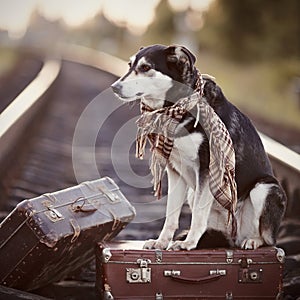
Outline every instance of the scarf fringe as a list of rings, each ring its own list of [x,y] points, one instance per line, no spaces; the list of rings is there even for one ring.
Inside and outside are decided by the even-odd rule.
[[[228,217],[227,226],[232,223],[232,235],[234,236],[236,232],[236,223],[235,214],[237,199],[237,189],[235,179],[235,154],[231,139],[225,125],[207,102],[203,95],[205,82],[202,77],[214,80],[211,76],[198,74],[197,87],[194,94],[188,97],[180,99],[177,103],[172,106],[156,110],[155,111],[143,104],[141,107],[142,115],[137,121],[138,128],[136,142],[136,156],[141,159],[144,159],[145,148],[148,138],[152,145],[151,149],[152,153],[150,167],[151,172],[153,176],[153,186],[156,198],[160,199],[162,194],[162,187],[161,182],[173,147],[175,132],[179,122],[187,111],[189,111],[196,106],[197,110],[194,126],[195,127],[200,123],[206,133],[209,140],[210,158],[209,172],[210,176],[209,184],[211,191],[218,203],[228,210]]]
[[[152,180],[154,192],[154,196],[158,198],[156,199],[160,199],[162,195],[162,184],[161,184],[167,162],[167,160],[160,156],[154,154],[156,153],[154,151],[152,154],[150,169],[153,176],[153,180]]]

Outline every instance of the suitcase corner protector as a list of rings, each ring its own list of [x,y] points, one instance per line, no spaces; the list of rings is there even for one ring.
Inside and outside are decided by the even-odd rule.
[[[114,297],[112,293],[111,292],[111,288],[109,284],[105,283],[102,290],[102,298],[100,299],[107,300],[114,300]]]
[[[108,263],[110,259],[112,256],[110,249],[111,248],[104,248],[102,251],[102,262],[104,263]]]
[[[114,298],[111,292],[109,291],[105,291],[104,290],[102,299],[105,300],[114,300]]]
[[[284,263],[285,259],[285,251],[281,248],[275,247],[276,249],[276,255],[277,259],[280,263]]]

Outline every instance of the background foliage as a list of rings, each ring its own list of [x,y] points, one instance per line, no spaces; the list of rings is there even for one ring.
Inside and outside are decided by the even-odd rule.
[[[13,43],[21,46],[42,48],[49,52],[59,53],[59,49],[63,43],[74,43],[110,53],[126,60],[142,46],[159,43],[164,44],[182,44],[191,49],[197,56],[197,65],[203,73],[208,73],[216,77],[226,96],[242,110],[271,122],[300,129],[300,0],[143,0],[90,0],[79,2],[64,0],[59,1],[33,0],[0,0],[0,44]],[[30,12],[28,28],[22,28],[21,32],[12,34],[14,39],[8,40],[9,34],[1,29],[5,17],[13,25],[21,19],[21,13],[26,11]],[[133,29],[131,22],[145,19],[149,13],[154,16],[149,22],[148,26]],[[109,6],[111,13],[119,12],[119,21],[107,12]],[[56,17],[45,9],[53,6]],[[77,23],[84,18],[84,12],[88,14],[85,22]],[[32,3],[31,11],[26,3]],[[34,7],[33,3],[44,6]]]

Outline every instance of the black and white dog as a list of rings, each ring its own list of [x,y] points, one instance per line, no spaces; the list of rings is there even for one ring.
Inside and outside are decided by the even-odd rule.
[[[194,249],[203,234],[209,229],[220,231],[230,240],[232,227],[228,223],[228,212],[216,202],[210,191],[208,181],[209,151],[209,143],[203,129],[199,123],[194,127],[195,119],[192,112],[183,117],[176,130],[176,135],[173,148],[167,165],[168,185],[168,197],[165,223],[158,239],[146,241],[145,248],[173,249]],[[255,249],[263,245],[274,245],[278,229],[285,210],[286,200],[285,194],[278,182],[274,177],[271,166],[258,134],[249,119],[224,97],[220,87],[212,80],[205,78],[204,96],[209,104],[225,124],[233,142],[236,159],[236,179],[238,199],[236,212],[237,228],[237,234],[231,245],[246,249]],[[179,99],[193,92],[197,78],[197,70],[194,65],[196,58],[188,49],[182,46],[173,46],[153,45],[141,49],[130,60],[128,73],[113,84],[112,88],[115,94],[123,101],[131,101],[139,99],[149,107],[156,109],[171,105]],[[173,242],[174,233],[178,227],[180,213],[182,206],[187,200],[192,212],[191,227],[185,240]]]

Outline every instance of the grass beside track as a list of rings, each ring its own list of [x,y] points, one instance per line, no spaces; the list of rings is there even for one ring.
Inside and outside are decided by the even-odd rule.
[[[238,64],[212,54],[205,52],[199,52],[197,65],[202,73],[207,73],[215,77],[217,82],[222,88],[224,93],[227,98],[243,111],[249,112],[271,122],[288,126],[295,128],[300,129],[300,61],[294,59],[272,62],[261,62],[249,64]],[[296,91],[298,88],[298,95]]]
[[[0,48],[0,77],[1,77],[6,73],[10,71],[15,65],[17,62],[17,60],[18,56],[16,52],[12,50],[3,48]]]

